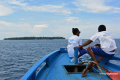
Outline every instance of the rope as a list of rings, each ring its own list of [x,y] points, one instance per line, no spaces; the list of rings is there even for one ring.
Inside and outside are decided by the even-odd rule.
[[[101,74],[103,74],[102,70],[101,69],[102,68],[104,71],[109,72],[106,68],[96,63],[95,61],[86,61],[86,62],[79,63],[78,65],[81,65],[85,63],[88,63],[85,69],[83,70],[83,72],[82,72],[82,78],[84,76],[87,75],[88,72],[90,71],[88,69],[90,67],[90,65],[92,65],[92,63],[96,64],[97,67],[98,67],[98,70],[100,71]],[[102,67],[100,68],[100,67]]]
[[[96,64],[96,65],[98,68],[98,69],[101,73],[102,75],[103,73],[101,69],[98,65],[98,64],[95,63],[97,62],[92,61],[88,61],[87,67],[88,65],[88,64],[92,63]]]

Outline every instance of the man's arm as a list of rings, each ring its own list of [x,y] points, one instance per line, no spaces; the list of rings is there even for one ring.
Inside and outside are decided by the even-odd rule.
[[[80,48],[85,46],[91,43],[92,41],[93,43],[93,41],[89,39],[89,40],[82,44],[82,45],[75,47],[74,46],[74,50],[76,48]]]
[[[84,49],[82,48],[84,47],[80,47],[80,50]],[[79,46],[80,46],[80,45],[79,44]]]

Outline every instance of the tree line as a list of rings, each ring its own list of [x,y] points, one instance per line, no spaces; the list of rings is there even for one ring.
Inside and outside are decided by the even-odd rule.
[[[63,37],[13,37],[11,38],[4,38],[4,40],[45,40],[58,39],[66,39]]]

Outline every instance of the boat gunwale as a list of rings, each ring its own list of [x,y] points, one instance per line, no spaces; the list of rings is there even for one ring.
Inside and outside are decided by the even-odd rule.
[[[44,62],[46,62],[46,65],[49,65],[49,61],[48,60],[50,57],[51,56],[55,54],[56,53],[60,52],[60,50],[57,50],[53,52],[49,54],[48,54],[44,57],[41,59],[30,68],[22,78],[21,80],[28,80],[31,76],[34,80],[37,76],[36,71],[40,65]],[[42,70],[42,68],[44,68],[45,65],[37,72],[39,73],[40,70]]]

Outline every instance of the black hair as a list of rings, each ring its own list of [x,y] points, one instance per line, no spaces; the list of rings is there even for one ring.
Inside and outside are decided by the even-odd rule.
[[[98,27],[98,31],[106,31],[106,29],[105,25],[101,25]]]
[[[81,32],[77,29],[79,28],[72,28],[72,32],[75,36],[77,33],[77,32]]]

